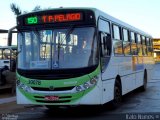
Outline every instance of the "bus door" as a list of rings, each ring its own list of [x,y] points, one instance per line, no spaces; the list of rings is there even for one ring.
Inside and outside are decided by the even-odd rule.
[[[110,35],[102,32],[100,34],[100,38],[101,44],[100,42],[101,50],[101,66],[102,74],[104,72],[107,67],[110,57],[111,53],[111,39]]]
[[[100,46],[101,62],[102,79],[102,80],[105,79],[107,78],[102,74],[105,72],[105,71],[108,64],[110,58],[112,45],[111,44],[111,38],[110,27],[110,23],[108,21],[101,19],[99,19],[99,25],[98,23],[99,27],[98,25],[99,29],[99,36]]]

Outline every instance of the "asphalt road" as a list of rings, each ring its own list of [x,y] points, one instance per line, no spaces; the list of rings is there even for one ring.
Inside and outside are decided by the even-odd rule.
[[[138,90],[136,90],[128,94],[123,97],[123,101],[121,106],[115,110],[111,110],[109,104],[107,104],[103,106],[87,106],[75,107],[68,109],[64,108],[57,110],[53,111],[49,111],[46,107],[40,106],[29,106],[17,105],[16,102],[12,102],[1,104],[0,105],[0,115],[1,113],[0,119],[1,119],[5,120],[6,118],[13,119],[22,119],[31,120],[36,119],[43,120],[47,119],[48,120],[52,119],[55,120],[61,120],[65,119],[72,120],[98,120],[96,119],[105,120],[125,120],[129,119],[131,120],[135,119],[147,120],[145,119],[151,120],[149,119],[156,120],[160,120],[160,64],[155,65],[155,70],[154,77],[148,83],[147,89],[145,92],[141,92]]]

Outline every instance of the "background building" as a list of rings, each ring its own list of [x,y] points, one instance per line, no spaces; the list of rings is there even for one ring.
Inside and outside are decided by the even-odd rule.
[[[153,43],[154,53],[154,57],[156,62],[160,62],[160,38],[155,38],[154,40],[153,38]]]

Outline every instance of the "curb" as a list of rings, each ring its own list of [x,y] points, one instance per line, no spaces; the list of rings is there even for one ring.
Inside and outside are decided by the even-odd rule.
[[[1,98],[0,100],[0,104],[2,104],[12,102],[16,101],[16,96],[12,97],[6,98]]]

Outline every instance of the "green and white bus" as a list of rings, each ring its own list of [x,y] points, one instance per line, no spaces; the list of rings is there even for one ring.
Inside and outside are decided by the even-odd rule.
[[[16,28],[18,32],[18,48],[17,83],[16,91],[17,95],[17,104],[31,104],[51,106],[78,105],[101,105],[111,101],[116,106],[120,103],[123,95],[139,87],[144,90],[146,89],[147,81],[150,80],[154,63],[152,51],[152,37],[148,34],[111,16],[101,11],[94,8],[60,8],[56,9],[46,10],[24,14],[17,17],[17,24]]]

